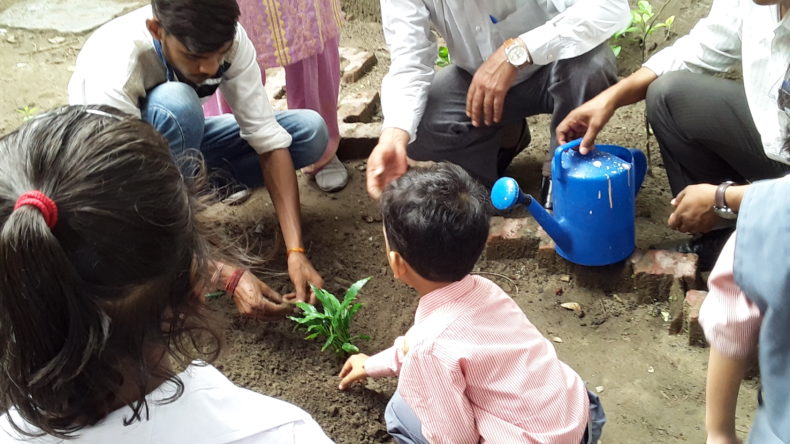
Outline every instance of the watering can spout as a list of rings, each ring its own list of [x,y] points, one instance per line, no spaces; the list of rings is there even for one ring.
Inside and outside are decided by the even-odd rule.
[[[551,214],[535,199],[530,195],[523,193],[514,179],[509,177],[502,177],[493,185],[491,193],[491,200],[494,207],[500,210],[507,210],[513,208],[519,204],[524,204],[534,218],[558,246],[566,251],[570,251],[570,239],[567,231],[555,217]]]

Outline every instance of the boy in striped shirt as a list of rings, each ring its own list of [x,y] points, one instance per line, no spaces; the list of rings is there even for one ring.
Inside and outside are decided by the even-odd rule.
[[[606,418],[596,396],[585,389],[584,383],[576,372],[559,360],[551,343],[533,326],[519,307],[502,289],[487,279],[470,274],[483,249],[490,227],[485,191],[460,167],[447,163],[437,163],[425,168],[414,168],[388,186],[381,198],[387,258],[395,277],[415,289],[420,297],[413,326],[388,349],[373,356],[359,354],[351,356],[341,370],[340,390],[368,377],[399,376],[398,388],[384,412],[388,430],[398,443],[596,443]]]

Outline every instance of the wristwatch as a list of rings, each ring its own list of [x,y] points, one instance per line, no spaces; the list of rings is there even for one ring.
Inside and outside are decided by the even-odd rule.
[[[715,197],[713,209],[714,213],[723,219],[732,220],[737,218],[737,213],[728,206],[725,200],[725,193],[728,187],[735,183],[731,181],[725,181],[718,186],[715,192]]]
[[[518,69],[533,62],[526,46],[518,39],[510,38],[504,42],[506,56],[509,63]]]

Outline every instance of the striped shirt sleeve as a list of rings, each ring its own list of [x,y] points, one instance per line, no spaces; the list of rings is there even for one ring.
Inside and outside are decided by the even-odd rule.
[[[404,336],[400,336],[394,340],[394,345],[370,357],[365,361],[364,368],[369,377],[376,378],[397,376],[400,372],[405,354],[403,350],[403,346],[405,338]]]
[[[756,349],[762,317],[758,307],[749,299],[737,285],[734,278],[733,267],[735,248],[735,234],[733,234],[725,245],[714,268],[711,273],[708,282],[709,292],[701,308],[699,321],[712,348],[727,356],[738,359],[746,358]]]

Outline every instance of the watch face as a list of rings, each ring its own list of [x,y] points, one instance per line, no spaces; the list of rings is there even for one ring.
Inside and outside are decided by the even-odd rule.
[[[509,63],[517,67],[523,65],[527,60],[527,50],[522,46],[518,44],[513,44],[507,48],[506,53]]]

